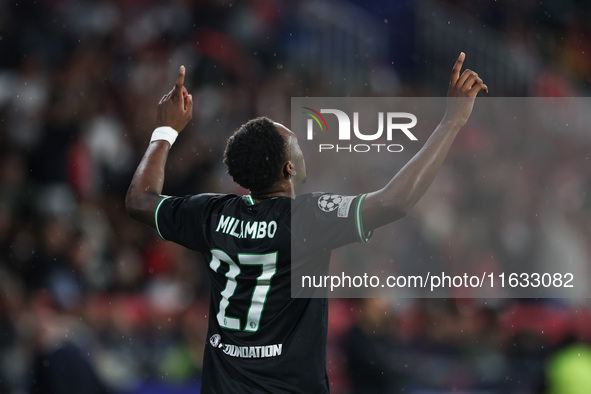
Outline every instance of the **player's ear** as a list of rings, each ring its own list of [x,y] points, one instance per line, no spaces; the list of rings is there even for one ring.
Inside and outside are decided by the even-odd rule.
[[[287,161],[283,167],[283,176],[285,179],[289,179],[295,175],[297,174],[297,173],[293,164],[291,161]]]

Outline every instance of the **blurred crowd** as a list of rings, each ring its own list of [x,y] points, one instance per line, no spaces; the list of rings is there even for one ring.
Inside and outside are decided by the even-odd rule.
[[[333,81],[290,52],[305,24],[325,22],[300,18],[302,8],[319,1],[230,0],[54,0],[30,2],[0,2],[0,393],[189,393],[198,388],[208,315],[208,287],[200,255],[178,246],[160,241],[154,231],[128,219],[123,206],[125,193],[154,126],[156,103],[170,88],[180,64],[187,66],[187,86],[195,100],[194,120],[180,136],[169,158],[164,194],[179,195],[201,192],[245,192],[233,184],[220,161],[225,141],[233,130],[250,118],[262,114],[289,125],[291,96],[334,96]],[[577,393],[591,374],[591,312],[589,303],[560,300],[381,299],[333,300],[330,315],[329,371],[334,393],[423,392],[462,392]],[[589,134],[557,135],[548,130],[515,137],[515,130],[474,123],[461,135],[431,193],[395,231],[401,245],[393,258],[399,263],[436,258],[450,264],[460,260],[486,266],[491,258],[511,264],[540,259],[551,263],[572,262],[584,273],[591,259]],[[449,0],[440,3],[452,10],[466,12],[520,52],[513,55],[536,65],[530,95],[584,95],[591,78],[590,7],[575,1],[518,1],[480,2]],[[427,85],[417,73],[412,43],[413,31],[401,31],[403,24],[386,23],[392,46],[376,60],[353,54],[366,79],[349,91],[358,95],[429,95],[442,87]],[[337,1],[320,1],[335,9],[344,4],[378,22],[413,17],[414,1]],[[547,141],[532,149],[534,139]],[[473,222],[482,223],[475,235]]]

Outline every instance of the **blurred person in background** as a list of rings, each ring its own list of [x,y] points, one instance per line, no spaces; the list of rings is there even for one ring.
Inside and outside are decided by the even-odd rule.
[[[29,326],[32,330],[32,341],[35,352],[31,372],[32,377],[30,390],[30,394],[113,394],[98,375],[89,358],[90,353],[88,347],[89,336],[86,327],[76,319],[60,311],[56,301],[51,296],[39,291],[32,302],[32,313],[29,317]]]
[[[354,309],[357,314],[355,322],[341,338],[343,350],[347,364],[348,377],[351,383],[352,393],[376,394],[390,392],[400,392],[404,382],[403,372],[404,368],[400,368],[400,364],[404,364],[403,360],[397,359],[395,349],[399,344],[393,332],[393,328],[398,322],[393,313],[389,313],[388,301],[383,298],[366,298],[353,303]]]

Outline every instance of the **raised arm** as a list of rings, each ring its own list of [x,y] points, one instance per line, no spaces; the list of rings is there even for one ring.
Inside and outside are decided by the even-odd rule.
[[[362,211],[364,228],[368,231],[384,225],[405,216],[424,194],[432,182],[449,150],[457,134],[467,121],[472,111],[475,98],[480,91],[488,92],[488,88],[475,72],[467,69],[459,75],[466,55],[462,51],[453,67],[450,80],[445,116],[421,149],[391,180],[384,188],[368,194],[363,204]]]
[[[172,90],[161,98],[157,108],[156,129],[153,134],[149,145],[134,175],[126,196],[125,205],[128,215],[137,220],[153,227],[155,226],[154,215],[154,210],[162,198],[162,190],[164,181],[165,165],[171,145],[178,133],[185,127],[192,117],[192,97],[184,86],[185,67],[181,65],[177,80]]]

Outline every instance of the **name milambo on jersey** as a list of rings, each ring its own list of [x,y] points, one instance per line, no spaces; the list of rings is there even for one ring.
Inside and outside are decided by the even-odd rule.
[[[237,238],[248,238],[253,239],[274,238],[277,228],[277,223],[273,220],[268,222],[266,221],[245,221],[229,216],[220,215],[218,223],[217,222],[216,232],[220,232]]]

